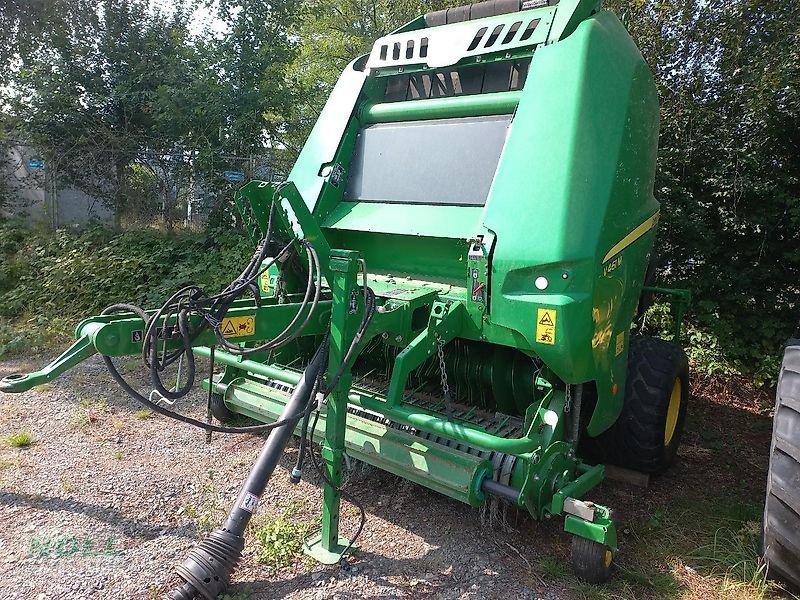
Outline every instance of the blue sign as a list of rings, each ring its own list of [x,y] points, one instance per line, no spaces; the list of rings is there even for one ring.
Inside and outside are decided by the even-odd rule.
[[[30,159],[28,163],[28,167],[31,169],[39,169],[44,167],[45,165],[45,161],[41,159]]]
[[[245,174],[241,172],[229,171],[224,171],[223,176],[227,181],[236,182],[243,182],[245,179]]]

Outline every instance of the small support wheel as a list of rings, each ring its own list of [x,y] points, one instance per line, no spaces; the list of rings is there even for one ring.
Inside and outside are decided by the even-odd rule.
[[[588,583],[595,584],[605,583],[610,578],[613,559],[613,551],[604,545],[573,534],[571,549],[571,561],[573,570],[577,577]]]
[[[213,416],[221,423],[230,423],[234,417],[234,413],[225,404],[222,395],[214,393],[210,398],[210,409]]]

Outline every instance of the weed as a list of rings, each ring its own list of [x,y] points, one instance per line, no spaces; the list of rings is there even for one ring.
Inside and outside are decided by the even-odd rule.
[[[108,407],[107,406],[107,400],[104,398],[95,399],[91,398],[81,398],[78,403],[79,407],[88,409],[91,408],[102,411],[106,411]]]
[[[124,456],[123,452],[121,451],[116,451],[113,456],[116,460],[123,460]]]
[[[33,443],[33,439],[32,435],[28,432],[18,432],[7,437],[6,442],[9,446],[17,448],[23,448],[31,446]]]
[[[133,416],[137,419],[141,420],[145,420],[153,418],[156,416],[155,413],[149,410],[139,410],[134,412]]]
[[[188,504],[183,508],[184,512],[192,521],[200,532],[208,533],[218,525],[220,520],[226,512],[226,508],[220,500],[214,489],[213,483],[214,475],[214,471],[210,469],[207,473],[208,481],[203,483],[201,487],[201,504]]]
[[[0,357],[5,358],[22,355],[39,353],[61,345],[69,341],[68,333],[72,328],[66,320],[55,316],[50,319],[43,320],[39,317],[28,318],[24,317],[13,320],[0,318]]]
[[[80,429],[86,429],[91,426],[99,424],[102,420],[103,414],[109,412],[107,402],[105,398],[99,399],[84,398],[78,401],[79,409],[73,419],[73,424]]]
[[[646,530],[651,531],[662,529],[665,516],[665,512],[661,509],[657,509],[648,519],[643,526]]]
[[[219,506],[215,504],[211,505],[201,505],[187,504],[184,509],[185,514],[191,519],[197,529],[203,533],[208,533],[214,529],[218,524],[219,518],[218,519]]]
[[[148,305],[159,303],[181,282],[194,281],[205,289],[220,289],[229,283],[231,277],[253,251],[244,232],[208,230],[204,233],[170,234],[139,230],[120,233],[110,228],[94,226],[79,229],[48,232],[20,228],[12,224],[0,224],[0,319],[0,356],[44,350],[64,342],[78,320],[99,311],[113,298],[124,298],[135,304]],[[37,314],[32,317],[26,312],[35,306]],[[19,240],[10,246],[6,240]]]
[[[260,546],[260,550],[256,556],[257,561],[268,565],[270,569],[277,570],[290,565],[300,556],[303,542],[311,531],[312,524],[291,518],[295,510],[290,508],[278,517],[272,520],[253,526],[253,533],[257,542]]]
[[[218,597],[218,600],[250,600],[252,592],[248,589],[242,591],[234,593],[225,593]]]
[[[547,556],[541,560],[538,564],[539,569],[542,575],[551,579],[560,579],[566,577],[568,573],[566,565],[564,561],[552,556]]]

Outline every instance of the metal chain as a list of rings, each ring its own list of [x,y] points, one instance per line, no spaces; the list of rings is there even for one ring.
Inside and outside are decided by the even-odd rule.
[[[571,390],[572,386],[567,383],[565,393],[565,398],[564,413],[569,414],[571,410],[572,399],[571,396]]]
[[[445,403],[449,410],[451,404],[450,391],[447,374],[443,349],[445,345],[444,341],[438,333],[434,333],[437,346],[437,351],[441,380],[441,385],[444,397]]]

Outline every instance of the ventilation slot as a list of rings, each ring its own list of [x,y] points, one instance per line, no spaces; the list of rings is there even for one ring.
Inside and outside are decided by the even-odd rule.
[[[529,58],[516,61],[507,61],[486,65],[478,65],[453,69],[451,68],[410,75],[399,75],[387,77],[383,101],[390,102],[473,95],[487,93],[522,90],[524,86],[530,61]]]
[[[534,19],[529,22],[527,27],[521,36],[520,41],[525,41],[529,39],[533,34],[541,19]]]
[[[488,39],[484,47],[484,48],[488,48],[492,46],[498,38],[504,27],[504,23],[495,27]]]
[[[413,58],[414,52],[414,41],[410,39],[407,43],[406,51],[405,55],[406,59],[410,59]]]
[[[512,41],[516,33],[519,29],[522,23],[521,21],[516,21],[518,22],[513,23],[509,30],[505,36],[502,42],[503,45],[507,44]]]
[[[388,47],[387,45],[383,45],[381,46],[380,55],[380,60],[385,61],[387,57],[388,51]]]
[[[449,74],[441,73],[436,73],[431,79],[431,88],[429,97],[434,98],[447,97],[456,96],[456,82],[453,80],[458,78],[457,72]]]
[[[487,27],[480,28],[471,42],[467,50],[472,51],[476,49],[480,43],[481,40],[487,31]]]
[[[428,38],[426,37],[422,37],[420,43],[420,50],[419,54],[420,58],[426,58],[428,54]]]
[[[399,42],[395,42],[393,46],[393,59],[395,60],[399,60],[400,56],[401,49],[401,45]]]

